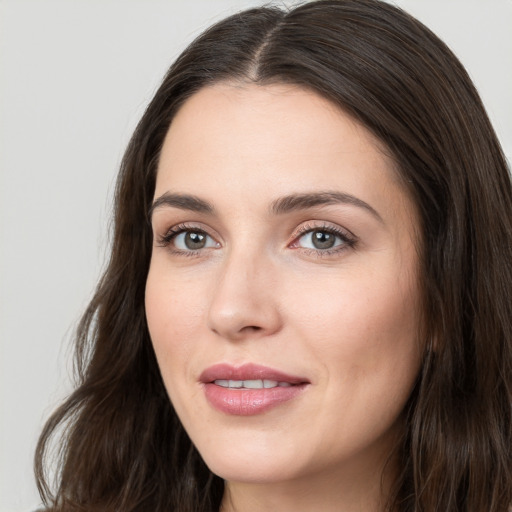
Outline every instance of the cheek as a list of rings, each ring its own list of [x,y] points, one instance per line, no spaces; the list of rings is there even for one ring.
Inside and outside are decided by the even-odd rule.
[[[201,325],[202,314],[200,301],[201,293],[198,289],[198,283],[182,282],[171,277],[174,273],[165,268],[159,268],[158,262],[150,268],[146,285],[145,303],[148,328],[158,364],[168,395],[176,411],[182,420],[188,423],[188,408],[187,404],[199,394],[199,388],[190,387],[189,383],[195,379],[191,366],[197,355],[197,342],[201,339],[199,330]]]
[[[291,290],[289,294],[294,297],[295,306],[292,308],[304,318],[304,322],[314,328],[328,327],[331,332],[335,329],[342,335],[349,335],[356,332],[360,335],[369,334],[379,330],[384,337],[388,330],[412,333],[417,328],[419,307],[414,280],[399,276],[389,277],[384,274],[368,273],[363,276],[346,273],[338,277],[334,276],[318,281],[312,285],[305,282],[301,283],[300,290]]]
[[[148,327],[153,345],[164,379],[173,375],[172,369],[189,360],[198,338],[197,333],[203,317],[200,299],[204,295],[198,288],[198,282],[178,282],[170,277],[171,272],[160,269],[158,264],[150,268],[146,285],[145,304]]]
[[[415,279],[407,277],[406,273],[399,274],[395,272],[379,273],[366,272],[365,275],[348,273],[338,279],[323,280],[322,286],[302,286],[302,293],[289,293],[294,296],[294,314],[302,331],[300,339],[307,340],[309,355],[318,360],[328,369],[332,380],[355,380],[375,386],[384,385],[392,387],[402,374],[407,382],[414,380],[419,367],[419,329],[420,313],[419,295]]]
[[[342,281],[331,281],[322,288],[324,292],[306,300],[297,294],[296,313],[301,320],[302,331],[297,335],[302,339],[305,358],[317,363],[320,387],[324,391],[312,414],[324,427],[326,444],[334,451],[341,434],[356,449],[392,428],[408,400],[420,368],[421,357],[418,339],[419,308],[415,285],[397,279],[392,283],[385,279],[378,280],[376,275],[352,280],[345,277]],[[328,425],[337,425],[335,430]]]

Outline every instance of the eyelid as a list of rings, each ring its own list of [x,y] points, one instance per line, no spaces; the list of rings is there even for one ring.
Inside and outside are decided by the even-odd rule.
[[[154,236],[159,247],[168,247],[176,237],[182,233],[189,231],[194,232],[201,232],[216,242],[219,247],[220,245],[218,237],[212,234],[210,229],[200,223],[181,222],[168,228],[163,234]],[[204,249],[190,250],[183,250],[175,248],[175,253],[195,253]]]
[[[338,233],[342,236],[353,241],[357,241],[358,237],[349,230],[348,229],[337,224],[326,221],[321,221],[311,220],[301,224],[301,225],[296,228],[291,237],[293,242],[297,238],[309,232],[317,230],[323,230],[335,233]]]
[[[292,240],[288,246],[294,249],[314,253],[325,256],[325,255],[334,254],[355,246],[358,241],[358,237],[349,230],[336,224],[325,221],[309,221],[297,227],[292,236]],[[333,234],[342,240],[344,244],[340,244],[329,249],[315,249],[303,247],[296,245],[303,236],[314,231],[324,231]]]

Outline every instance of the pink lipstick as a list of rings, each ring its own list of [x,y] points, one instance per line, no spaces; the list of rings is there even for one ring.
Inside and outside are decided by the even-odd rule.
[[[227,364],[219,364],[208,368],[201,374],[200,381],[203,385],[207,400],[216,409],[227,414],[244,416],[260,414],[282,403],[290,400],[302,393],[309,383],[309,380],[298,376],[293,376],[261,365],[247,364],[237,367]]]

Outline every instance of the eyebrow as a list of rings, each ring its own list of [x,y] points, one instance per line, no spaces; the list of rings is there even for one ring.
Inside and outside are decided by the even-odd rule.
[[[303,210],[319,206],[341,204],[355,206],[363,209],[369,212],[378,220],[383,223],[383,219],[380,215],[374,208],[364,201],[350,194],[339,192],[324,191],[326,192],[319,192],[299,194],[294,194],[277,199],[270,205],[270,211],[274,214],[278,215],[288,213],[292,211]]]
[[[186,194],[165,193],[154,201],[148,212],[148,218],[151,220],[153,214],[156,209],[166,206],[202,213],[206,213],[210,214],[214,213],[214,209],[212,205],[206,201],[195,196]]]
[[[270,212],[275,215],[282,215],[293,211],[304,210],[320,206],[339,204],[355,206],[364,209],[370,213],[378,220],[383,223],[383,219],[380,215],[374,208],[364,201],[350,194],[339,192],[324,191],[311,193],[293,194],[279,198],[272,202],[270,206]],[[201,213],[214,214],[216,209],[208,202],[194,195],[172,193],[166,192],[154,201],[148,212],[148,218],[151,220],[154,211],[165,206]]]

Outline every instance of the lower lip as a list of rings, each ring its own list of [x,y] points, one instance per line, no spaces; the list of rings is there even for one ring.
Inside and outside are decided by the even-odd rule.
[[[205,383],[204,388],[205,394],[208,401],[214,408],[224,413],[232,415],[244,416],[257,415],[269,410],[298,396],[303,392],[307,384],[300,384],[287,387],[280,387],[256,389],[240,389],[222,387],[212,383]]]

